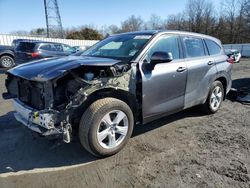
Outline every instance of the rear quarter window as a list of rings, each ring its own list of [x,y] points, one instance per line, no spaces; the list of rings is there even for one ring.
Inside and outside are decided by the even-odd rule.
[[[221,53],[221,47],[215,42],[211,40],[207,39],[205,39],[205,42],[208,49],[209,54],[212,55],[216,55]]]
[[[36,44],[35,43],[25,42],[20,42],[17,46],[16,50],[18,51],[27,52],[33,52],[35,48]]]

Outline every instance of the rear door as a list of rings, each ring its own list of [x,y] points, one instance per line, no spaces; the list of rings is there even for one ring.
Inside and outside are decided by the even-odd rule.
[[[51,57],[64,56],[64,53],[63,48],[61,44],[47,43],[40,47],[41,53],[43,57]]]
[[[187,80],[186,90],[185,95],[185,108],[186,108],[202,103],[206,100],[209,89],[214,80],[217,70],[216,71],[215,61],[214,57],[209,56],[204,42],[202,38],[191,36],[182,36],[182,43],[184,48],[184,52],[186,59],[185,59],[188,71]]]
[[[39,52],[41,57],[44,58],[54,57],[56,54],[54,49],[53,44],[47,43],[43,43],[41,44],[40,44],[39,48]]]
[[[227,78],[227,91],[228,93],[230,86],[231,88],[231,74],[232,64],[228,63],[227,58],[228,60],[228,56],[225,53],[221,45],[221,44],[218,43],[214,41],[209,39],[206,39],[204,40],[205,42],[210,56],[214,59],[217,71],[217,77],[222,77]]]
[[[142,90],[143,96],[142,100],[143,110],[143,122],[146,123],[153,120],[158,118],[167,114],[173,113],[180,110],[184,108],[184,97],[186,84],[186,80],[187,74],[186,65],[179,47],[180,47],[179,38],[177,35],[171,35],[167,34],[161,36],[151,45],[139,64],[142,78]],[[150,60],[153,53],[158,51],[172,53],[173,57],[173,61],[159,64],[156,64],[153,70],[149,70],[144,68],[146,63],[150,63]]]
[[[65,55],[62,44],[54,44],[54,46],[53,44],[56,56],[65,56]]]

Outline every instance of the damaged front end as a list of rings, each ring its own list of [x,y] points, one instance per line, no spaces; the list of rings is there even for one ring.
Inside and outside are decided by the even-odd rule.
[[[15,112],[15,119],[20,122],[30,129],[44,136],[62,137],[64,142],[69,143],[72,138],[72,130],[78,127],[79,122],[83,113],[90,104],[97,99],[99,99],[107,96],[111,96],[124,99],[134,110],[139,108],[138,102],[136,99],[136,65],[117,62],[110,65],[99,66],[89,64],[87,65],[79,64],[66,69],[60,70],[61,73],[53,77],[48,77],[45,72],[36,75],[31,78],[26,78],[25,76],[17,74],[17,71],[12,70],[7,73],[8,77],[6,81],[6,86],[9,98],[13,98],[13,105]]]

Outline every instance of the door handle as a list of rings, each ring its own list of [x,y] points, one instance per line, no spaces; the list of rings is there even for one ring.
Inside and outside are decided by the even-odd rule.
[[[175,71],[180,72],[182,72],[186,70],[186,67],[180,67]]]
[[[207,64],[210,66],[214,64],[214,61],[209,61]]]

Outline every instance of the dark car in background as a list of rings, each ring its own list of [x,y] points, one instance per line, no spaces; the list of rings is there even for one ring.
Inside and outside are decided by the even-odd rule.
[[[0,46],[0,67],[7,68],[11,68],[15,66],[16,65],[15,62],[15,55],[14,50],[18,45],[21,42],[33,42],[38,40],[21,39],[14,39],[12,42],[11,46],[1,45]]]
[[[59,43],[48,42],[38,41],[20,41],[16,47],[15,50],[15,56],[16,64],[20,64],[35,60],[46,58],[54,57],[58,57],[70,55],[76,52],[76,50],[68,45]]]
[[[10,68],[14,66],[15,65],[14,56],[14,48],[11,46],[6,46],[0,45],[0,67],[6,68]]]
[[[15,39],[13,40],[11,45],[12,45],[15,49],[20,42],[26,42],[24,41],[29,42],[39,42],[39,40],[29,39]],[[42,42],[41,40],[40,42]]]

